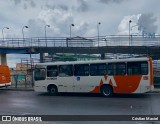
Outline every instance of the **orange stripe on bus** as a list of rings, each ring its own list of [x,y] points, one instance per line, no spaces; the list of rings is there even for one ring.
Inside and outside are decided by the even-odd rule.
[[[152,59],[153,58],[149,57],[150,65],[150,76],[151,80],[150,78],[150,84],[153,85],[154,83],[153,68],[152,65]]]
[[[114,93],[132,93],[136,90],[137,90],[138,87],[140,83],[142,76],[137,76],[139,75],[135,76],[115,76],[114,78],[117,85],[117,87],[113,87]]]
[[[97,85],[91,92],[92,93],[100,93],[100,88],[103,84],[103,81],[101,80],[98,87]]]
[[[117,85],[118,86],[113,86],[113,84],[111,80],[110,79],[109,83],[113,88],[114,93],[132,93],[136,90],[137,90],[138,87],[140,83],[142,76],[135,75],[137,76],[114,76],[114,79]],[[92,93],[100,93],[100,87],[105,83],[101,80],[98,87],[97,85],[91,92]],[[106,77],[105,75],[104,79],[105,77],[105,81],[108,77],[108,76]]]

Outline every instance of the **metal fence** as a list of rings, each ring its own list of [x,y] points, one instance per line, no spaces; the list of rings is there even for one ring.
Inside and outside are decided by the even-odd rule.
[[[10,38],[0,39],[0,47],[39,47],[88,47],[107,46],[158,46],[156,45],[160,46],[160,35],[151,36],[135,35],[131,35],[130,37],[127,35],[108,35],[108,36],[90,37],[78,37],[80,36],[70,38],[66,37],[51,37],[43,38],[45,37],[41,37],[23,38],[25,39],[19,38]]]
[[[25,75],[21,74],[23,75],[18,74],[16,75],[11,75],[11,87],[14,88],[33,88],[34,84],[34,82],[33,75],[31,74]]]

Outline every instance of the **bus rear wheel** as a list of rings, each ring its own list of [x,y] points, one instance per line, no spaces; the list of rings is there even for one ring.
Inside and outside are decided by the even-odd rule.
[[[101,94],[105,97],[109,97],[113,95],[113,90],[111,86],[102,86],[101,89]]]
[[[55,86],[49,86],[48,91],[51,96],[56,96],[58,93],[57,87]]]

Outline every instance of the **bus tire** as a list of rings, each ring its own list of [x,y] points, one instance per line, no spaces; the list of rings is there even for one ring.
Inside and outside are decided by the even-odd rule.
[[[109,97],[113,95],[113,90],[111,86],[107,85],[103,86],[101,88],[101,94],[105,97]]]
[[[54,96],[56,96],[58,93],[57,87],[53,85],[50,85],[48,88],[49,95]]]

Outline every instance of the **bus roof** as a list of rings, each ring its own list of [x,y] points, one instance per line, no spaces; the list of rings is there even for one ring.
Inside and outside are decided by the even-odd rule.
[[[149,61],[149,57],[143,57],[139,58],[132,58],[118,59],[112,59],[100,60],[96,60],[82,61],[70,61],[60,62],[62,61],[57,62],[53,62],[41,63],[36,64],[39,65],[43,65],[41,66],[48,65],[63,65],[74,64],[72,65],[77,64],[84,64],[99,63],[103,63],[118,62],[128,62],[135,61],[133,62],[138,61]]]

